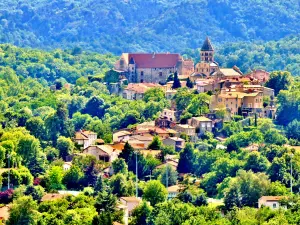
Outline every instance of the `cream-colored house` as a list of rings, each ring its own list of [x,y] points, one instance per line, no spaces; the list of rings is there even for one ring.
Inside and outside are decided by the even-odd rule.
[[[285,208],[287,207],[283,207],[280,205],[280,201],[286,197],[282,196],[262,196],[258,201],[258,207],[261,208],[262,206],[269,207],[274,210],[276,210],[280,208]]]
[[[94,144],[97,139],[97,134],[93,132],[89,131],[83,131],[81,130],[75,133],[75,135],[74,142],[83,147],[83,149],[84,149]]]
[[[128,216],[130,217],[132,213],[132,212],[142,201],[142,199],[135,197],[122,197],[121,196],[120,201],[123,205],[127,206],[128,212]]]
[[[116,143],[122,142],[126,142],[130,139],[131,133],[131,132],[124,130],[120,130],[122,131],[115,132],[113,135],[113,142]]]
[[[180,133],[184,133],[188,135],[189,136],[195,136],[196,128],[187,124],[177,124],[174,129],[179,133],[182,134]]]
[[[105,162],[112,162],[117,159],[120,152],[109,145],[98,145],[96,146],[89,146],[88,148],[84,149],[83,153],[95,156],[97,160],[101,160]]]

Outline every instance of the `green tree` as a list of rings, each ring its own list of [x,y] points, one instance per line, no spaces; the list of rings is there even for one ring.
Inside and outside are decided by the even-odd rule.
[[[195,158],[194,150],[192,144],[188,143],[187,143],[184,149],[180,152],[180,156],[178,165],[177,169],[179,173],[190,173],[193,171],[193,167]]]
[[[36,186],[31,185],[27,186],[25,191],[24,193],[25,195],[29,195],[33,198],[32,199],[39,202],[42,198],[43,197],[45,192],[44,193],[44,188],[40,186]]]
[[[99,214],[102,212],[107,212],[111,213],[115,212],[116,209],[117,199],[114,195],[105,191],[103,191],[98,194],[96,198],[95,205],[96,210]]]
[[[6,224],[11,225],[33,225],[38,224],[39,215],[37,211],[38,207],[36,202],[33,200],[31,196],[29,197],[26,196],[16,200],[12,206],[10,210],[10,214],[9,218],[6,223]]]
[[[262,173],[253,173],[252,171],[248,171],[240,170],[237,174],[237,178],[232,178],[229,187],[226,192],[224,201],[228,208],[226,209],[231,209],[231,207],[240,205],[241,206],[245,206],[256,207],[257,205],[258,199],[262,196],[267,194],[270,187],[271,183],[266,175]]]
[[[177,70],[174,74],[174,79],[172,87],[172,89],[176,89],[181,87],[180,79],[179,81]]]
[[[128,167],[124,159],[120,158],[115,160],[112,163],[112,167],[115,174],[120,173],[126,175],[128,174]]]
[[[269,166],[269,162],[266,157],[262,156],[259,152],[251,152],[248,157],[247,157],[245,166],[245,170],[251,170],[256,173],[259,172],[266,172]]]
[[[160,180],[163,185],[167,186],[167,180],[168,182],[168,186],[171,186],[176,184],[177,182],[178,173],[171,167],[173,166],[168,165],[163,168],[159,177],[160,177]]]
[[[64,187],[62,183],[63,178],[64,174],[63,169],[61,167],[57,166],[53,166],[48,172],[49,181],[48,186],[48,190],[57,190],[64,189]]]
[[[167,196],[167,191],[165,187],[160,182],[156,180],[152,180],[152,181],[147,182],[145,186],[143,195],[143,199],[150,202],[152,206],[154,206],[159,203],[165,201]]]
[[[45,128],[44,121],[39,117],[33,117],[29,119],[28,119],[25,126],[26,126],[26,129],[30,131],[30,133],[36,137],[36,138],[40,139],[44,139],[45,135]]]
[[[136,224],[143,225],[148,225],[149,223],[149,219],[151,215],[151,213],[153,209],[147,202],[143,201],[142,203],[133,210],[131,216],[132,218],[129,224],[132,225],[138,225]]]
[[[210,99],[208,95],[204,93],[197,94],[199,95],[194,96],[187,108],[187,111],[192,114],[192,115],[197,116],[205,114],[209,112],[208,103],[209,99]]]
[[[144,95],[144,99],[142,99],[146,102],[152,101],[159,102],[160,102],[165,99],[165,95],[163,89],[161,88],[150,88],[150,89],[146,91]]]
[[[84,177],[83,173],[79,167],[75,165],[72,165],[70,169],[65,173],[63,178],[63,182],[69,190],[70,189],[78,189],[80,186],[81,179]]]
[[[148,149],[155,150],[160,150],[162,146],[162,142],[159,137],[160,136],[154,136],[154,137],[151,143],[148,145]]]
[[[277,96],[280,91],[281,90],[288,90],[291,85],[293,81],[293,78],[289,71],[275,71],[270,74],[270,79],[267,81],[266,86],[275,90],[275,96],[276,94]]]
[[[111,189],[113,194],[114,194],[119,197],[125,196],[129,196],[133,194],[129,182],[131,181],[127,181],[125,176],[124,175],[119,173],[119,174],[114,175],[111,177],[110,184]]]
[[[65,160],[67,156],[71,155],[74,149],[74,144],[70,138],[65,138],[67,137],[60,136],[57,141],[57,146],[56,146],[59,151],[59,156]]]
[[[176,105],[177,110],[185,110],[188,106],[193,98],[193,94],[190,92],[188,88],[179,88],[176,93],[174,97],[174,98]]]
[[[187,87],[192,89],[194,86],[193,82],[191,81],[189,77],[187,79],[186,85]]]
[[[104,116],[105,110],[107,107],[106,103],[105,103],[104,99],[101,98],[97,96],[94,96],[90,98],[86,104],[85,107],[82,112],[90,115],[94,117],[95,116],[96,116],[101,119]]]
[[[286,134],[288,138],[295,139],[299,141],[300,141],[300,121],[296,120],[292,120],[294,121],[290,122],[286,128]]]

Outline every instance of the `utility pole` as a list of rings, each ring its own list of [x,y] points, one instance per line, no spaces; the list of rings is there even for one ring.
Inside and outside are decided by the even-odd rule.
[[[166,188],[168,188],[168,165],[166,165]]]
[[[7,155],[8,161],[8,189],[10,189],[10,155],[9,154]]]
[[[138,199],[138,162],[137,157],[137,153],[135,150],[136,160],[136,196]]]
[[[293,180],[292,181],[293,177],[292,175],[293,173],[292,169],[293,171],[292,164],[292,160],[294,155],[293,154],[289,155],[291,156],[291,160],[290,164],[291,162],[290,167],[290,190],[292,195],[293,191],[293,182],[292,184]]]

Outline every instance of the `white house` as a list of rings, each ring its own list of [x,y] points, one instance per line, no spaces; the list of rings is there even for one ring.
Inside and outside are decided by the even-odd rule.
[[[179,194],[181,189],[183,188],[178,185],[174,185],[172,186],[171,186],[167,188],[168,194],[168,199],[170,199],[174,198]]]
[[[64,162],[63,166],[63,170],[66,171],[67,171],[71,168],[72,164],[71,162]]]
[[[74,141],[79,145],[83,147],[83,149],[84,149],[94,144],[97,139],[97,134],[93,132],[89,131],[83,131],[81,130],[77,132],[76,131]]]
[[[113,134],[113,142],[116,143],[121,142],[125,142],[129,141],[131,134],[131,132],[123,130],[121,131],[119,131]]]
[[[287,207],[281,207],[280,203],[281,202],[279,201],[286,197],[283,196],[262,196],[258,201],[258,207],[261,208],[263,206],[270,207],[272,209],[286,208]]]

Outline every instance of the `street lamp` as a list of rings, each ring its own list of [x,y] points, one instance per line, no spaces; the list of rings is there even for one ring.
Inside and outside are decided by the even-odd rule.
[[[136,156],[136,196],[138,199],[138,164],[137,153],[139,152],[135,151],[134,152]]]
[[[292,164],[292,160],[294,155],[292,154],[290,154],[291,159],[290,164],[290,187],[291,191],[290,189],[291,193],[293,193],[293,182],[292,184],[293,180],[292,181],[293,177],[292,175],[293,173],[292,169],[293,171]]]

